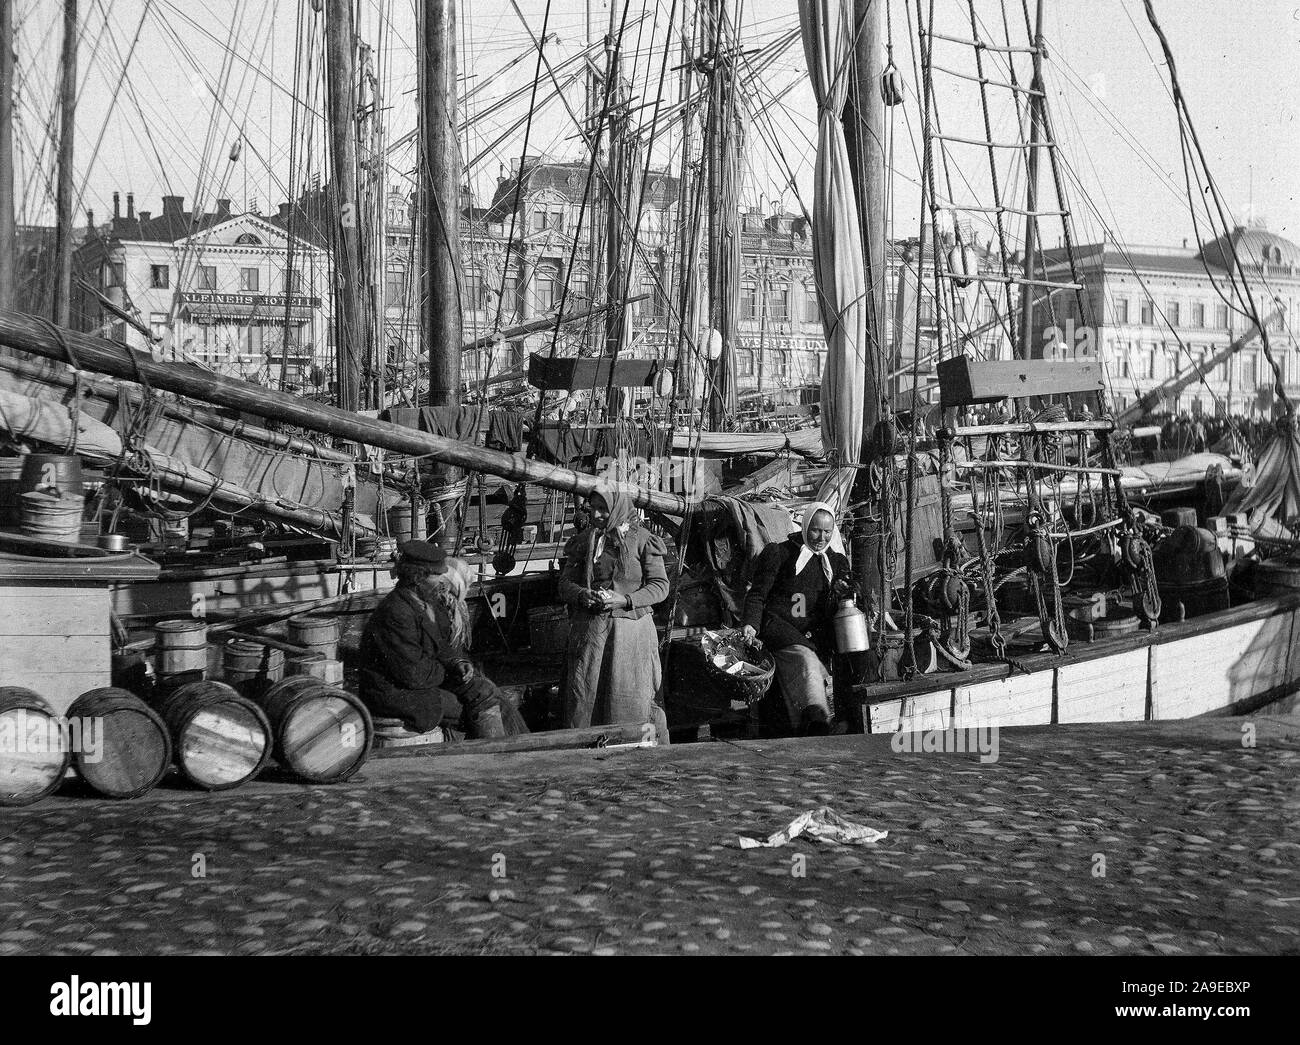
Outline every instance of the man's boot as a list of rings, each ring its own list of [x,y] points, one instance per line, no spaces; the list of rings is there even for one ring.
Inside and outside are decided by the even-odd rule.
[[[830,734],[830,725],[827,709],[818,705],[810,705],[802,711],[799,732],[801,736],[825,736]]]

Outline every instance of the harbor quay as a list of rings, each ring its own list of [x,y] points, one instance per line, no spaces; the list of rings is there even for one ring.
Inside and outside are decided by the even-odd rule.
[[[30,807],[0,810],[0,954],[86,955],[235,954],[976,954],[1275,955],[1300,953],[1300,718],[1286,715],[1149,723],[1002,728],[993,760],[988,745],[913,742],[877,735],[508,754],[373,759],[348,783],[314,787],[265,776],[235,792],[202,793],[165,785],[129,803],[73,794],[74,784]],[[822,809],[886,835],[870,845],[842,845],[798,836],[783,846],[741,848],[741,836],[764,840],[803,813]]]

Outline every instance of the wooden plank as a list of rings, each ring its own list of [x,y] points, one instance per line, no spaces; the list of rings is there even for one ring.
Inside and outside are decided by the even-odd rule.
[[[952,722],[953,689],[945,688],[909,697],[902,702],[897,729],[904,732],[911,732],[949,728]]]
[[[937,369],[941,395],[940,406],[945,407],[994,402],[1007,398],[1086,392],[1103,392],[1105,387],[1100,361],[1021,360],[995,361],[975,360],[964,354],[938,362]]]
[[[1004,726],[1049,724],[1052,716],[1053,672],[1049,670],[1027,674],[1016,674],[1006,679],[955,687],[954,728],[973,728],[993,725]]]
[[[0,642],[11,641],[13,636],[41,635],[97,635],[108,631],[111,608],[106,588],[42,588],[0,588]]]
[[[610,383],[610,365],[608,360],[585,358],[549,358],[533,352],[529,357],[528,382],[539,389],[587,390],[606,388]],[[658,364],[653,360],[616,360],[613,370],[613,387],[646,387],[651,385],[654,371]]]
[[[111,652],[107,621],[102,632],[94,635],[40,635],[26,636],[20,642],[8,641],[0,649],[0,685],[18,685],[10,679],[16,674],[60,675],[102,670],[107,674],[110,664]]]
[[[1154,695],[1153,716],[1158,719],[1184,718],[1212,712],[1288,682],[1292,615],[1288,613],[1243,624],[1207,635],[1197,635],[1167,644],[1160,650],[1158,688]]]
[[[1123,721],[1143,721],[1145,717],[1147,652],[1146,648],[1118,653],[1111,657],[1061,666],[1058,671],[1058,722],[1063,723]]]

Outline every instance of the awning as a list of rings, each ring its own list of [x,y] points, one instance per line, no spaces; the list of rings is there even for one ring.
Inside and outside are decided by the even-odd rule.
[[[539,389],[587,390],[603,390],[610,385],[610,364],[607,359],[562,357],[552,358],[536,353],[529,356],[528,382]],[[658,364],[655,360],[633,359],[621,359],[614,363],[612,386],[617,387],[643,387],[651,385]]]

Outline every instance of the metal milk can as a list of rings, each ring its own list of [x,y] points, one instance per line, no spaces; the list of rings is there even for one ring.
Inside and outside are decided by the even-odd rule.
[[[844,598],[840,603],[832,618],[832,625],[836,651],[842,654],[862,652],[868,651],[870,647],[868,626],[865,614],[858,607],[852,598]]]

